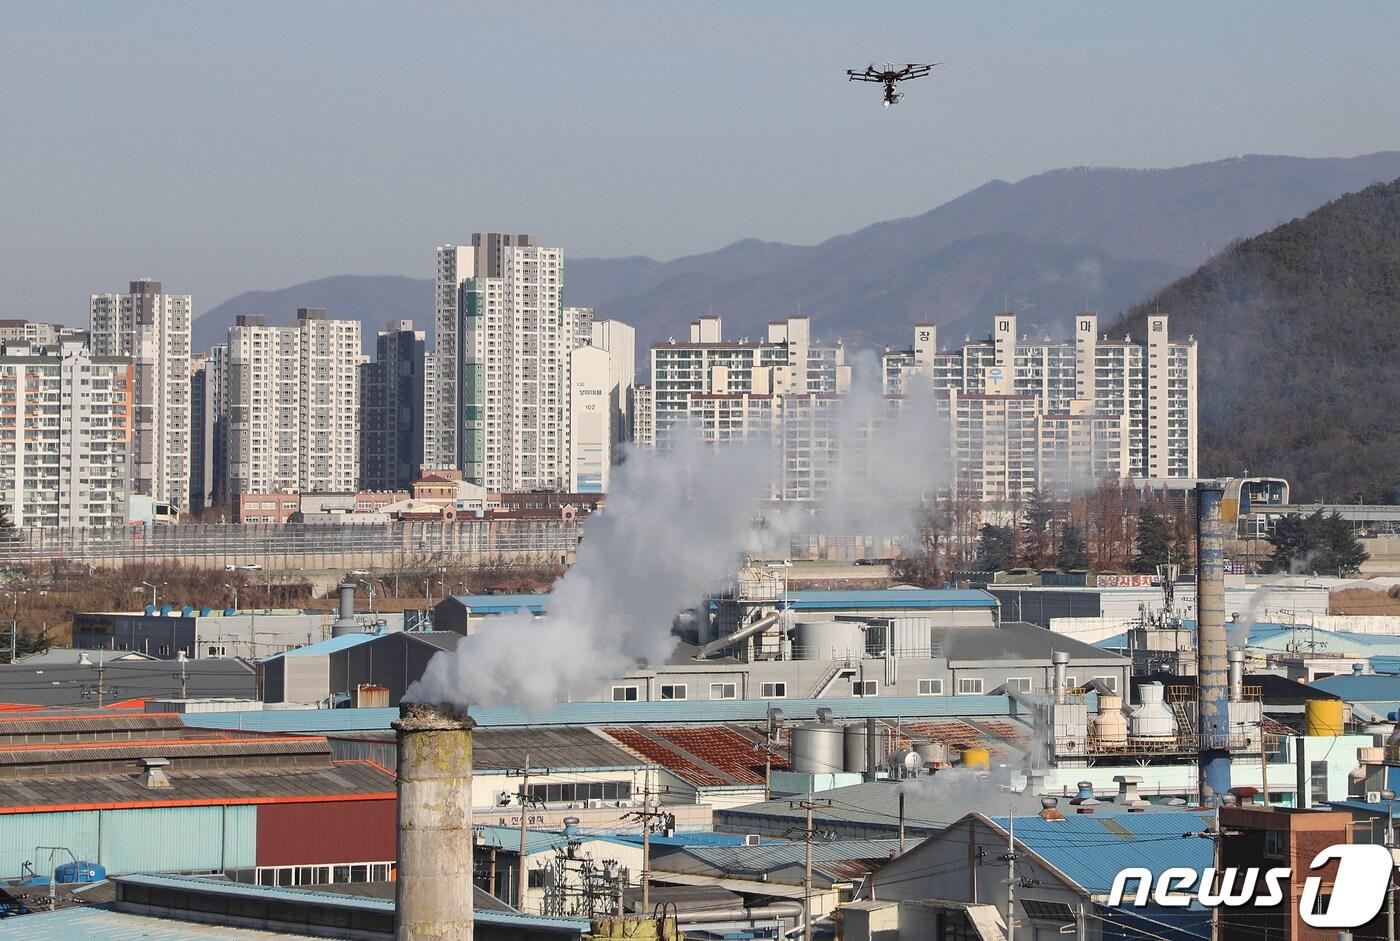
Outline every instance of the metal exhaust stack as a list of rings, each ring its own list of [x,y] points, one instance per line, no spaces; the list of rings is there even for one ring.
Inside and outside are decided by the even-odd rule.
[[[337,585],[339,596],[339,605],[338,616],[332,624],[332,636],[341,636],[345,634],[359,631],[359,626],[355,619],[355,582],[347,581]]]
[[[400,704],[400,719],[396,722],[398,775],[397,806],[398,819],[395,941],[470,941],[473,933],[473,835],[471,821],[472,730],[475,724],[463,709],[444,704],[405,703]]]
[[[1229,668],[1229,697],[1231,703],[1239,703],[1244,701],[1243,686],[1243,681],[1245,654],[1243,650],[1230,650],[1228,654]]]
[[[1067,669],[1071,656],[1065,651],[1054,651],[1052,655],[1054,691],[1056,705],[1063,705],[1067,704]]]
[[[1224,596],[1224,539],[1221,511],[1224,489],[1220,481],[1197,483],[1196,496],[1197,672],[1198,676],[1197,727],[1199,750],[1198,782],[1202,806],[1216,806],[1231,789],[1231,761],[1229,747],[1229,673]]]

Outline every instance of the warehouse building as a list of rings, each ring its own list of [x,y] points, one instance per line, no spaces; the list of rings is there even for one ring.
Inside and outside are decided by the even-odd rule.
[[[261,736],[193,729],[171,714],[21,713],[0,718],[0,879],[23,876],[27,863],[45,875],[50,856],[36,847],[59,847],[114,874],[141,872],[227,872],[239,879],[273,885],[307,885],[391,878],[395,856],[395,784],[392,772],[369,761],[333,761],[325,739],[307,736]]]

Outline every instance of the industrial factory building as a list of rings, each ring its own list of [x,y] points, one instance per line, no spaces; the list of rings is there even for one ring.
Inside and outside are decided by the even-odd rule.
[[[334,762],[326,740],[307,736],[255,736],[188,728],[176,714],[66,713],[17,713],[0,719],[0,878],[24,877],[27,865],[46,876],[55,861],[85,860],[113,874],[140,872],[226,872],[236,878],[271,885],[305,885],[390,878],[395,863],[393,772],[367,761]],[[50,860],[51,850],[36,847],[61,847],[57,860]]]

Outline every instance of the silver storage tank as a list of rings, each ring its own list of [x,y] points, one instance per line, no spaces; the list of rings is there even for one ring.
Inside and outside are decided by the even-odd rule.
[[[791,730],[791,760],[792,770],[800,773],[817,774],[837,773],[843,770],[842,727],[833,724],[819,723],[809,723],[795,726]]]
[[[844,771],[852,773],[863,773],[867,772],[867,731],[865,723],[851,723],[844,728]],[[884,761],[886,753],[886,737],[882,727],[876,731],[875,749],[878,762]]]
[[[802,660],[829,660],[839,657],[861,658],[865,649],[865,638],[862,622],[829,620],[825,621],[799,622],[795,625],[796,640],[794,647],[795,658]]]
[[[929,767],[942,767],[951,764],[948,746],[941,742],[929,741],[927,742],[916,742],[913,746],[913,750],[923,758],[925,765]]]

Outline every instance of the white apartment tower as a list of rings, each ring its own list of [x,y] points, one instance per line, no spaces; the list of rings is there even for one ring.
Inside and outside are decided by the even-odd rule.
[[[188,501],[191,453],[190,373],[192,304],[190,295],[166,294],[158,280],[131,281],[127,294],[96,294],[91,296],[90,347],[94,357],[126,357],[132,362],[134,423],[131,472],[132,492],[183,507]]]
[[[1100,336],[1096,314],[1084,313],[1076,316],[1074,340],[1064,341],[1018,335],[1015,314],[996,315],[991,339],[966,343],[957,350],[938,350],[933,325],[916,325],[914,348],[884,353],[883,374],[886,395],[908,395],[917,383],[931,388],[949,421],[950,449],[964,491],[989,502],[1026,500],[1041,485],[1063,492],[1103,478],[1192,478],[1197,476],[1197,351],[1194,336],[1184,341],[1169,340],[1167,315],[1150,315],[1145,338]]]
[[[126,358],[93,356],[82,342],[66,341],[47,347],[20,342],[0,345],[0,498],[16,528],[118,528],[128,521],[133,368]]]
[[[240,316],[228,335],[228,414],[227,483],[230,501],[238,493],[315,492],[347,493],[357,491],[359,474],[359,422],[360,322],[327,319],[323,309],[301,308],[295,326],[269,327],[261,316]]]

